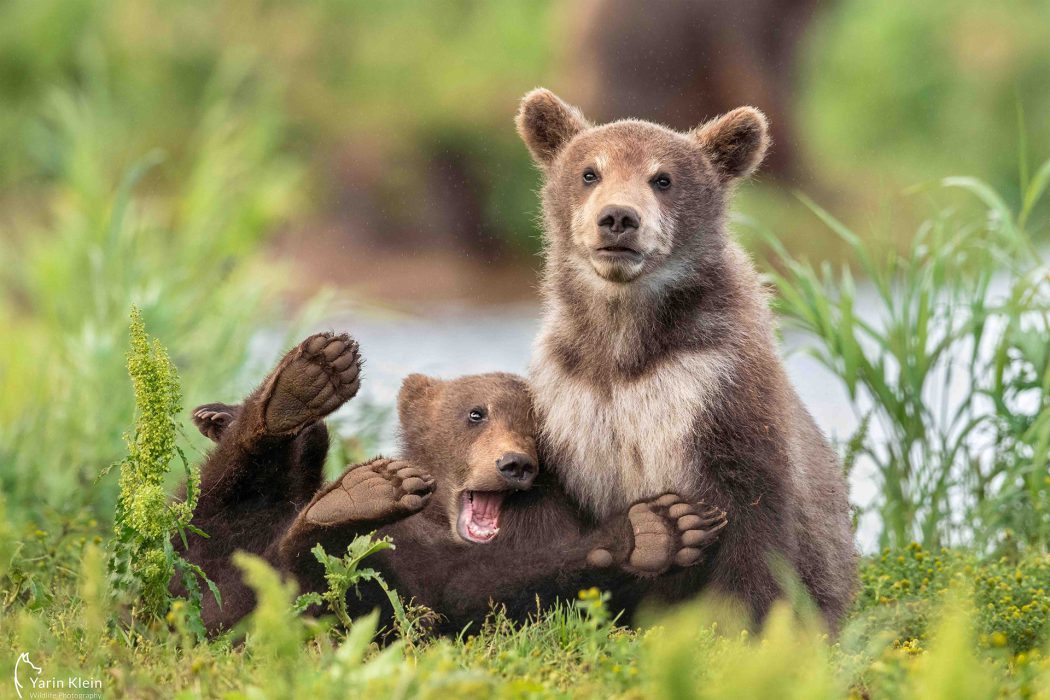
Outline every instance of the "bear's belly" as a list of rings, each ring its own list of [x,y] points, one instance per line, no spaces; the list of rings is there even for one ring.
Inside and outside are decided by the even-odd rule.
[[[576,501],[603,519],[635,501],[668,492],[692,495],[698,488],[697,457],[693,449],[695,431],[701,428],[705,408],[719,392],[728,364],[716,353],[698,353],[672,358],[644,377],[599,388],[584,380],[566,373],[551,359],[543,357],[542,349],[533,366],[531,380],[544,438],[563,486]]]

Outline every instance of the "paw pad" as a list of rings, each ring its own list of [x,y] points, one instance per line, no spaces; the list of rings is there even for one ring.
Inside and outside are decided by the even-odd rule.
[[[307,520],[318,525],[335,525],[340,523],[370,521],[386,521],[408,516],[423,509],[433,491],[434,479],[428,473],[406,462],[386,459],[377,460],[350,468],[328,492],[316,500],[308,509]]]
[[[673,566],[684,567],[693,566],[701,560],[703,550],[717,538],[717,533],[727,524],[726,513],[720,509],[689,502],[674,494],[665,494],[655,499],[636,504],[628,511],[633,537],[633,544],[627,559],[627,567],[636,573],[644,575],[654,575],[663,573]]]
[[[271,377],[263,397],[265,404],[264,416],[267,430],[276,434],[293,433],[333,412],[356,394],[360,387],[360,375],[361,361],[357,342],[346,334],[320,333],[309,337],[283,359]]]

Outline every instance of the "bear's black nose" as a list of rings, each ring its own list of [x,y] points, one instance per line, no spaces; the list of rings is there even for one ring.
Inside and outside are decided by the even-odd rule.
[[[617,237],[621,234],[633,232],[639,228],[640,216],[634,209],[624,206],[607,206],[599,212],[597,223],[600,230],[607,235]]]
[[[497,469],[510,485],[515,488],[524,490],[530,488],[539,470],[538,465],[535,460],[526,454],[514,452],[508,452],[496,461]]]

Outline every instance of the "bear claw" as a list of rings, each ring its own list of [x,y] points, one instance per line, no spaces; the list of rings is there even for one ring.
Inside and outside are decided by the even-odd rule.
[[[214,442],[218,442],[221,436],[226,429],[236,418],[240,411],[240,407],[219,403],[203,404],[195,408],[191,415],[193,422],[200,432]]]

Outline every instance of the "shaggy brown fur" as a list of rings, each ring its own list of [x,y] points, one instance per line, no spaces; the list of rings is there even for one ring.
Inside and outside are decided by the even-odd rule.
[[[397,551],[379,553],[372,562],[398,591],[430,607],[444,617],[438,631],[456,632],[483,619],[493,602],[504,605],[516,620],[559,598],[572,598],[580,588],[596,585],[622,593],[618,602],[626,608],[637,603],[636,579],[695,564],[726,522],[724,511],[700,507],[669,494],[631,505],[600,528],[590,528],[550,475],[537,472],[534,422],[526,384],[513,375],[489,374],[442,382],[415,374],[406,380],[399,398],[404,460],[377,459],[351,467],[335,482],[317,490],[327,437],[319,420],[310,398],[294,403],[272,388],[303,387],[299,374],[314,375],[312,364],[285,359],[266,383],[241,406],[209,404],[194,411],[194,422],[219,445],[204,467],[205,490],[193,522],[213,538],[193,537],[187,557],[200,565],[219,585],[225,601],[221,611],[209,600],[204,619],[210,631],[231,627],[255,602],[228,560],[235,548],[258,553],[296,577],[303,589],[322,590],[325,584],[320,566],[309,550],[319,542],[332,554],[342,552],[354,537],[375,530],[394,539]],[[499,531],[481,544],[466,541],[489,531],[472,529],[473,504],[485,501]],[[352,612],[387,606],[377,589],[365,589],[363,598],[350,600]],[[288,356],[294,358],[323,338],[355,352],[355,344],[326,334],[309,339]],[[285,405],[281,420],[260,420],[269,414],[261,405]],[[262,461],[245,434],[265,445],[269,458]],[[248,465],[265,469],[256,480],[243,477]],[[321,390],[322,395],[347,396],[350,389]],[[271,436],[270,425],[294,426]],[[347,364],[337,357],[332,365]]]
[[[357,343],[347,336],[325,333],[312,336],[287,354],[259,388],[252,392],[239,407],[213,403],[194,410],[194,421],[203,432],[219,442],[202,465],[200,495],[191,525],[208,534],[207,538],[189,533],[186,548],[178,537],[172,543],[183,556],[202,567],[222,593],[222,608],[211,595],[205,595],[202,617],[211,632],[243,616],[254,607],[254,597],[229,559],[237,549],[262,556],[275,565],[278,561],[275,542],[322,484],[324,461],[329,444],[327,429],[321,419],[355,395],[359,388],[360,362]],[[173,593],[185,595],[181,582],[172,583]]]
[[[398,550],[379,554],[377,563],[395,589],[438,612],[443,618],[440,631],[457,632],[466,625],[479,623],[493,603],[506,606],[509,615],[518,620],[559,598],[573,598],[581,588],[600,584],[617,591],[640,576],[649,576],[698,562],[705,547],[724,523],[724,513],[706,508],[702,513],[672,494],[633,505],[599,529],[589,528],[551,476],[532,470],[531,484],[509,479],[498,468],[506,454],[521,454],[536,464],[534,425],[527,387],[521,378],[505,374],[488,374],[443,381],[412,374],[405,382],[399,398],[403,461],[384,468],[390,471],[416,468],[431,476],[432,495],[419,514],[407,519],[397,489],[356,487],[362,496],[354,498],[354,480],[361,466],[351,467],[335,487],[324,488],[296,521],[281,545],[286,565],[309,588],[321,587],[320,572],[308,549],[319,540],[330,550],[344,547],[355,536],[374,529],[392,538]],[[469,494],[500,494],[498,536],[484,544],[468,542],[464,512]],[[376,597],[362,602],[365,608],[383,602]],[[341,513],[341,523],[329,518],[328,512]],[[473,411],[484,418],[472,423]]]
[[[541,453],[572,497],[599,520],[641,498],[669,491],[707,500],[729,511],[730,522],[705,566],[668,575],[650,584],[656,593],[671,600],[691,596],[707,585],[743,600],[759,619],[782,592],[772,564],[777,557],[791,564],[833,628],[852,600],[856,566],[845,479],[831,448],[793,390],[778,356],[767,300],[751,262],[726,231],[725,217],[732,184],[758,167],[769,144],[766,118],[754,108],[741,108],[683,134],[644,121],[628,120],[594,127],[552,93],[539,89],[525,96],[516,122],[519,132],[546,176],[542,195],[545,227],[544,318],[530,376],[541,425]]]

